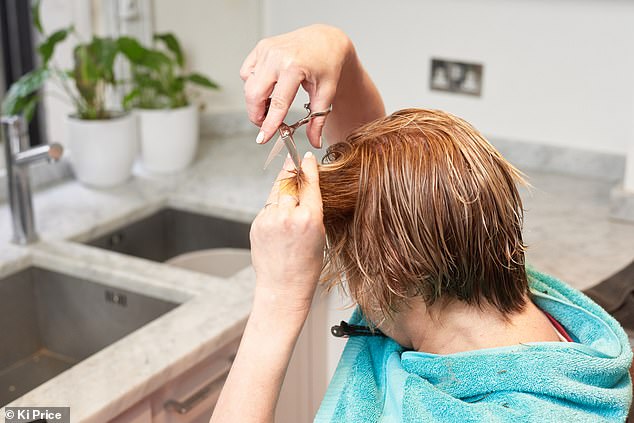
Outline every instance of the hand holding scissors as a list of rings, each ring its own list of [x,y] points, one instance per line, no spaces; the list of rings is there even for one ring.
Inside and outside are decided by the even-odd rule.
[[[239,74],[244,82],[244,92],[249,119],[261,129],[255,141],[260,144],[268,142],[278,130],[300,88],[307,93],[312,109],[318,111],[327,109],[331,104],[335,104],[335,98],[344,67],[358,68],[356,54],[349,38],[339,29],[324,25],[314,25],[288,33],[268,38],[259,42],[244,61]],[[310,120],[306,127],[306,133],[310,143],[316,148],[321,148],[321,136],[326,121],[322,116]],[[353,82],[357,80],[359,75],[354,72],[349,76]],[[348,108],[341,108],[337,113],[348,114]],[[270,110],[265,113],[267,101],[270,97]],[[340,138],[338,130],[336,136],[329,136],[333,141]],[[354,89],[352,81],[347,87]],[[347,103],[344,98],[343,104]]]
[[[282,122],[278,130],[280,136],[274,145],[269,154],[264,166],[265,169],[275,156],[280,152],[281,148],[285,145],[297,171],[301,170],[301,159],[294,140],[293,135],[298,128],[309,122],[316,117],[325,117],[333,110],[331,105],[327,110],[316,112],[312,112],[310,108],[310,103],[306,103],[304,106],[308,114],[303,118],[291,125],[288,125]]]

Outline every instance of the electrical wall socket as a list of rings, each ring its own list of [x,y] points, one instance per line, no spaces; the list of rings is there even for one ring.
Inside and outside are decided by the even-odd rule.
[[[432,58],[431,62],[430,77],[430,89],[436,91],[451,92],[476,96],[480,96],[482,92],[483,64],[453,61],[442,59]]]

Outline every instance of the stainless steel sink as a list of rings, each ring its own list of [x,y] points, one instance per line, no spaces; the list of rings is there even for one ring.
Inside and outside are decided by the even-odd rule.
[[[86,242],[89,245],[155,261],[162,262],[181,254],[193,251],[212,248],[250,248],[249,235],[250,225],[232,220],[198,214],[170,208],[165,208],[149,216]]]
[[[0,344],[0,406],[5,405],[84,359],[174,308],[179,304],[120,289],[35,267],[31,267],[0,280],[0,333],[2,337]]]

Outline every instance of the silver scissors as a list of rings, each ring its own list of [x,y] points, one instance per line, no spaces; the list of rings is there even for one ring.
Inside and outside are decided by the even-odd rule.
[[[301,170],[301,159],[293,138],[293,135],[298,128],[312,120],[313,118],[328,115],[332,110],[332,104],[327,110],[316,112],[311,112],[310,103],[306,103],[304,106],[308,114],[303,118],[291,125],[283,123],[279,126],[279,131],[280,136],[275,143],[268,156],[264,166],[265,170],[272,160],[280,151],[283,146],[285,145],[297,171]],[[267,112],[268,110],[268,102],[267,104]]]

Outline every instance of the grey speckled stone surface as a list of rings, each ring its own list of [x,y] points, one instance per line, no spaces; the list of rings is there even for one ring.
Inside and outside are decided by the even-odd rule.
[[[149,175],[137,167],[134,179],[119,187],[107,190],[92,190],[70,180],[38,192],[34,198],[36,220],[42,241],[28,248],[9,245],[10,221],[7,204],[0,206],[0,277],[33,265],[178,302],[182,305],[47,382],[16,401],[12,405],[62,404],[71,406],[73,422],[101,422],[115,416],[198,362],[222,345],[239,335],[249,313],[254,276],[250,268],[227,281],[157,263],[101,250],[76,243],[147,215],[166,205],[206,214],[219,215],[249,223],[262,206],[281,163],[281,157],[264,172],[262,166],[270,148],[255,145],[255,129],[251,135],[206,140],[201,145],[199,157],[191,167],[180,174],[165,176]],[[525,240],[529,244],[528,261],[538,268],[563,279],[580,288],[595,284],[634,258],[634,225],[610,221],[609,216],[609,191],[613,183],[553,174],[528,172],[534,187],[531,193],[524,191],[526,214]],[[307,142],[299,140],[299,146],[306,146]]]
[[[610,216],[614,219],[626,221],[634,224],[634,192],[628,192],[623,189],[622,185],[618,185],[611,190],[610,197]]]
[[[524,190],[523,195],[526,212],[525,240],[528,245],[527,261],[543,271],[558,277],[578,288],[583,289],[598,283],[634,259],[634,224],[610,220],[609,209],[609,194],[613,183],[555,174],[529,172],[529,179],[533,186],[530,191]]]

